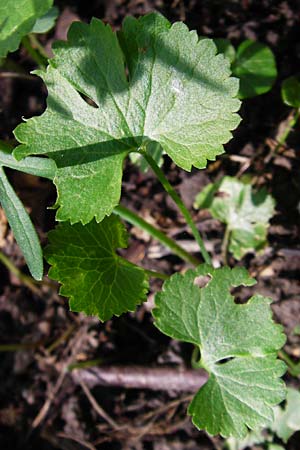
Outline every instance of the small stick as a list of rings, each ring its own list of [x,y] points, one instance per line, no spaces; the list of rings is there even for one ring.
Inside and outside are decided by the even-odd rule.
[[[119,426],[105,411],[98,403],[91,393],[84,381],[80,380],[78,380],[79,383],[81,387],[89,401],[91,405],[101,418],[103,419],[115,430],[119,428]]]
[[[167,368],[151,368],[135,366],[119,367],[121,366],[114,366],[110,367],[94,367],[82,370],[76,369],[72,372],[73,380],[78,384],[84,383],[90,388],[97,386],[111,386],[127,388],[144,389],[168,391],[191,392],[196,392],[200,387],[206,383],[208,376],[205,371],[200,369],[196,370],[191,369]]]

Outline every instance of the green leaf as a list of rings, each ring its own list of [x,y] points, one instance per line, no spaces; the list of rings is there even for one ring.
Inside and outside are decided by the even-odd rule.
[[[70,27],[67,41],[54,44],[55,59],[51,60],[47,72],[38,72],[48,87],[48,107],[44,115],[29,120],[15,129],[15,135],[22,144],[14,152],[18,159],[31,154],[46,154],[55,160],[58,170],[54,181],[58,191],[58,220],[87,223],[94,218],[99,221],[110,214],[120,198],[123,161],[130,151],[136,151],[152,142],[158,142],[166,153],[182,168],[190,170],[192,166],[203,168],[207,162],[223,152],[223,144],[231,138],[230,131],[238,125],[240,119],[236,112],[241,104],[236,98],[239,81],[230,77],[229,61],[221,55],[216,55],[216,48],[212,41],[207,39],[199,40],[195,31],[190,32],[183,23],[170,24],[164,17],[154,12],[139,19],[127,18],[118,37],[109,26],[96,19],[91,20],[91,24],[75,23]]]
[[[230,41],[231,40],[220,38],[214,38],[213,40],[217,48],[218,53],[223,53],[226,58],[229,59],[230,63],[233,63],[235,59],[236,53],[234,48]]]
[[[173,338],[194,344],[199,347],[201,356],[200,365],[210,373],[209,380],[197,393],[189,406],[188,411],[196,427],[200,429],[206,429],[208,433],[214,435],[218,433],[225,437],[233,436],[240,439],[246,437],[247,429],[256,429],[272,422],[273,418],[272,407],[283,400],[285,396],[284,384],[279,378],[285,371],[285,363],[276,359],[277,351],[285,342],[282,326],[273,324],[269,299],[256,294],[245,304],[236,304],[230,292],[230,288],[242,285],[250,286],[256,283],[243,268],[235,268],[231,270],[227,267],[215,269],[207,265],[201,265],[195,270],[189,270],[184,275],[176,274],[164,283],[163,291],[157,294],[155,300],[156,307],[153,312],[156,326],[164,333]],[[210,280],[202,289],[197,285],[207,281],[208,276]]]
[[[12,52],[18,49],[21,40],[25,35],[31,31],[37,19],[45,14],[53,4],[53,0],[3,0],[0,5],[0,58],[5,57],[8,52]]]
[[[126,311],[134,311],[137,305],[145,300],[148,287],[148,277],[143,269],[129,262],[115,253],[116,248],[125,248],[127,244],[127,234],[124,226],[117,217],[112,215],[99,224],[94,221],[85,226],[81,224],[70,225],[69,223],[60,224],[57,228],[49,233],[49,240],[50,244],[45,250],[45,257],[52,266],[48,275],[62,284],[60,294],[70,298],[70,307],[72,311],[83,312],[89,315],[97,315],[101,321],[107,320],[114,315],[119,316]]]
[[[57,18],[59,14],[59,9],[55,6],[51,8],[44,15],[37,20],[33,27],[31,31],[33,33],[45,33],[51,30],[54,26]]]
[[[286,443],[288,440],[295,432],[300,431],[300,392],[293,388],[287,388],[287,394],[286,403],[284,408],[277,407],[275,411],[275,421],[271,429]]]
[[[208,208],[213,217],[226,224],[230,233],[229,249],[233,254],[235,258],[239,260],[247,253],[251,251],[259,251],[266,243],[267,231],[269,224],[269,220],[274,214],[274,200],[264,188],[255,192],[249,183],[230,177],[225,177],[215,184],[210,184],[197,196],[194,204],[195,208]]]
[[[276,62],[273,53],[269,47],[261,43],[248,40],[244,40],[239,46],[236,53],[236,58],[232,66],[233,74],[240,79],[239,98],[243,99],[256,96],[268,92],[271,88],[277,76]]]
[[[42,252],[37,234],[28,214],[27,213],[22,203],[17,196],[9,182],[2,167],[0,166],[0,201],[16,240],[24,256],[30,272],[35,279],[41,280],[43,276],[43,261]]]
[[[14,169],[23,172],[48,179],[53,180],[56,170],[56,166],[53,160],[47,159],[49,158],[30,157],[25,158],[21,161],[17,161],[11,154],[11,150],[0,141],[0,165]]]
[[[281,88],[281,93],[283,101],[286,105],[296,108],[300,108],[300,76],[291,76],[283,81]]]

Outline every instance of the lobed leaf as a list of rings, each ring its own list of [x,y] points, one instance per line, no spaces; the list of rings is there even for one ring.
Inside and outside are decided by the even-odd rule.
[[[47,110],[43,115],[29,120],[15,129],[15,137],[23,144],[16,149],[14,155],[19,159],[31,154],[46,154],[56,162],[58,168],[54,181],[58,192],[57,207],[57,220],[87,223],[95,217],[99,222],[112,211],[120,200],[123,162],[128,153],[150,146],[155,142],[182,168],[190,170],[192,166],[203,168],[207,162],[223,152],[223,146],[231,137],[230,131],[238,125],[240,118],[236,113],[241,103],[235,98],[238,90],[238,81],[230,76],[230,62],[221,55],[216,55],[216,47],[210,39],[199,39],[195,31],[190,32],[183,23],[170,24],[164,17],[154,12],[137,20],[131,17],[125,19],[122,30],[117,36],[110,27],[97,19],[93,19],[90,24],[74,23],[70,28],[67,42],[54,43],[54,55],[47,72],[37,72],[44,80],[48,89]]]
[[[70,298],[70,307],[72,311],[83,312],[88,315],[98,316],[101,321],[107,320],[114,315],[119,316],[126,311],[135,311],[136,305],[145,300],[148,287],[148,277],[143,269],[129,262],[115,253],[116,248],[125,248],[127,244],[127,237],[125,228],[117,216],[112,215],[99,224],[93,221],[86,225],[79,224],[71,225],[67,223],[61,224],[54,230],[49,232],[49,245],[45,250],[45,257],[52,266],[48,275],[62,284],[60,294]]]
[[[229,249],[237,260],[241,259],[247,252],[261,249],[266,243],[267,230],[269,225],[269,221],[274,213],[274,200],[264,188],[255,192],[249,183],[235,178],[226,176],[217,183],[210,184],[196,197],[194,206],[197,208],[208,208],[213,217],[227,224],[230,235]]]
[[[255,429],[271,423],[273,419],[273,406],[282,401],[285,396],[284,384],[279,378],[285,371],[285,364],[277,359],[276,351],[286,342],[280,325],[275,325],[271,318],[270,299],[255,294],[246,304],[236,304],[229,290],[233,287],[241,285],[252,286],[255,282],[242,267],[231,270],[227,267],[216,269],[204,264],[193,270],[187,271],[184,275],[176,274],[164,283],[163,291],[157,294],[155,300],[156,307],[153,311],[156,326],[164,333],[173,338],[192,343],[199,347],[201,356],[200,365],[210,373],[209,381],[199,390],[189,406],[188,411],[195,425],[213,435],[220,433],[224,437],[233,436],[240,439],[246,436],[248,428]],[[200,288],[196,283],[206,281],[210,278],[205,287]]]

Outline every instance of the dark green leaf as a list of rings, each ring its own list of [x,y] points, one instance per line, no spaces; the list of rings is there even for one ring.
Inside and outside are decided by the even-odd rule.
[[[300,76],[291,76],[283,81],[281,89],[281,92],[282,98],[285,104],[292,107],[296,108],[300,108]]]
[[[137,305],[145,300],[148,287],[148,278],[143,269],[129,262],[116,254],[115,249],[127,247],[127,236],[125,228],[118,217],[112,215],[98,224],[94,221],[84,226],[80,224],[71,225],[67,223],[61,224],[53,231],[49,232],[49,240],[50,244],[45,251],[45,257],[52,266],[48,275],[62,284],[60,294],[70,298],[70,307],[72,311],[84,312],[88,315],[97,315],[101,321],[107,320],[114,315],[119,316],[126,311],[134,311]]]
[[[239,97],[243,99],[256,96],[268,92],[271,88],[277,76],[276,62],[273,53],[269,47],[261,43],[255,42],[250,40],[246,40],[241,43],[237,50],[236,58],[232,66],[233,74],[240,79]]]

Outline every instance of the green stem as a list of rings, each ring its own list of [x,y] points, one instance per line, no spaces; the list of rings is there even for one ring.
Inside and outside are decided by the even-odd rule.
[[[28,36],[30,42],[32,47],[35,49],[37,49],[40,54],[46,61],[46,64],[49,57],[46,52],[44,48],[38,39],[36,35],[37,34],[31,33]]]
[[[288,371],[291,375],[295,377],[299,377],[300,375],[300,362],[296,363],[294,362],[284,350],[280,350],[278,353],[278,356],[286,363],[288,367]]]
[[[293,116],[289,122],[283,133],[279,138],[278,142],[274,150],[274,154],[276,154],[279,149],[284,145],[285,145],[287,139],[294,126],[295,126],[299,118],[300,112],[300,108],[298,109],[296,109]]]
[[[169,275],[159,272],[146,269],[142,269],[148,274],[149,277],[156,278],[160,279],[165,281],[166,280],[170,278]]]
[[[181,258],[185,261],[190,263],[195,266],[199,265],[199,260],[195,257],[190,254],[173,240],[158,229],[153,226],[147,222],[135,213],[122,205],[118,205],[114,210],[114,213],[118,215],[131,224],[138,227],[143,230],[156,239],[171,250],[175,254]]]
[[[208,253],[205,248],[203,241],[197,228],[188,210],[184,204],[182,200],[171,185],[165,176],[163,172],[152,157],[148,154],[146,150],[142,149],[141,148],[140,152],[148,163],[166,191],[170,196],[178,207],[184,217],[192,232],[196,241],[198,244],[202,255],[205,262],[211,265],[211,259]]]
[[[27,287],[36,294],[40,294],[40,292],[37,286],[41,283],[28,276],[24,274],[11,262],[9,258],[7,258],[5,254],[0,251],[0,262],[13,274]]]
[[[221,251],[222,257],[223,265],[228,265],[227,256],[228,252],[228,248],[230,236],[231,231],[230,230],[228,226],[227,226],[225,230],[224,237],[222,243]]]
[[[23,45],[31,57],[37,64],[39,66],[44,69],[47,65],[47,59],[42,55],[41,55],[39,51],[34,48],[29,37],[30,36],[25,36],[24,38],[23,36],[22,43]]]

